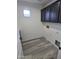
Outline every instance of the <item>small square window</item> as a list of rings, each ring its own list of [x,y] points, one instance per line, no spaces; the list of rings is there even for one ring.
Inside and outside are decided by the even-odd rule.
[[[23,13],[25,17],[30,17],[30,10],[23,10]]]

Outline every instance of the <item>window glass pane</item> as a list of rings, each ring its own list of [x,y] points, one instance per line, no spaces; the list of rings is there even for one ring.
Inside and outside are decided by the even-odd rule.
[[[25,17],[30,17],[30,10],[23,10],[23,13]]]

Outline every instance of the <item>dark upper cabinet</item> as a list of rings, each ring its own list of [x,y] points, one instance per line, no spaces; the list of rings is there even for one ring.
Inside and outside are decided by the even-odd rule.
[[[58,1],[54,3],[45,8],[41,10],[41,21],[48,22],[61,23],[61,13],[60,15],[61,11],[60,13],[61,9],[60,11],[61,7],[60,9],[61,5],[60,7],[60,1]]]
[[[45,8],[41,10],[41,21],[49,21],[50,17],[50,8],[48,7],[46,8]]]
[[[45,9],[42,9],[41,12],[41,21],[45,21]]]
[[[45,11],[46,12],[45,15],[45,19],[46,21],[50,21],[50,7],[47,7]]]
[[[51,5],[50,9],[51,7],[50,18],[51,22],[58,22],[58,18],[59,14],[58,16],[59,8],[59,3],[56,3],[52,5]]]
[[[58,22],[61,23],[61,3],[60,1],[59,7],[59,11],[58,16],[59,14],[58,19],[59,17]]]

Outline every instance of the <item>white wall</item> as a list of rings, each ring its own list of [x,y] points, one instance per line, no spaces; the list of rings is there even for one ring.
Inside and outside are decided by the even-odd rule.
[[[47,26],[50,26],[50,28],[53,28],[58,30],[61,31],[61,24],[59,23],[53,23],[47,22],[43,22],[41,23],[45,26],[49,25]]]
[[[58,0],[53,0],[47,4],[42,5],[42,8],[40,9],[42,9],[55,2],[56,1]]]
[[[18,12],[17,10],[18,14],[17,12],[18,18],[18,27],[21,29],[22,33],[22,37],[24,41],[26,40],[35,38],[41,36],[45,35],[44,31],[43,33],[44,28],[43,30],[43,25],[46,25],[44,26],[48,25],[52,28],[54,29],[58,29],[56,30],[61,31],[61,24],[56,23],[52,23],[44,22],[42,24],[41,19],[41,10],[40,12],[41,6],[40,5],[31,3],[27,2],[29,3],[25,2],[18,2],[18,7],[17,8]],[[60,36],[61,33],[57,35],[56,32],[53,31],[53,33],[50,29],[49,34],[47,34],[49,37],[49,39],[52,39],[50,40],[54,42],[56,40],[60,41],[61,37]],[[26,9],[26,8],[31,10],[31,17],[29,18],[24,17],[23,14],[23,10]],[[47,33],[48,33],[48,32],[47,31]],[[50,38],[50,36],[51,36],[51,37]]]
[[[43,30],[42,26],[43,26],[41,22],[40,23],[41,17],[40,7],[41,8],[39,5],[30,3],[28,2],[18,2],[17,10],[17,14],[18,18],[17,16],[18,21],[16,22],[18,22],[18,26],[21,30],[22,31],[22,35],[23,41],[30,39],[31,39],[44,35],[41,33],[43,33],[42,29]],[[31,11],[31,17],[29,18],[23,16],[23,10],[26,9],[30,9]]]

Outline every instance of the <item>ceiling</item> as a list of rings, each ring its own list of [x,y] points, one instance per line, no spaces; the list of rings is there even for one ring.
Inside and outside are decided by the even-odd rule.
[[[55,0],[17,0],[20,1],[24,1],[33,3],[37,3],[43,5],[45,5],[53,1],[57,1]]]

